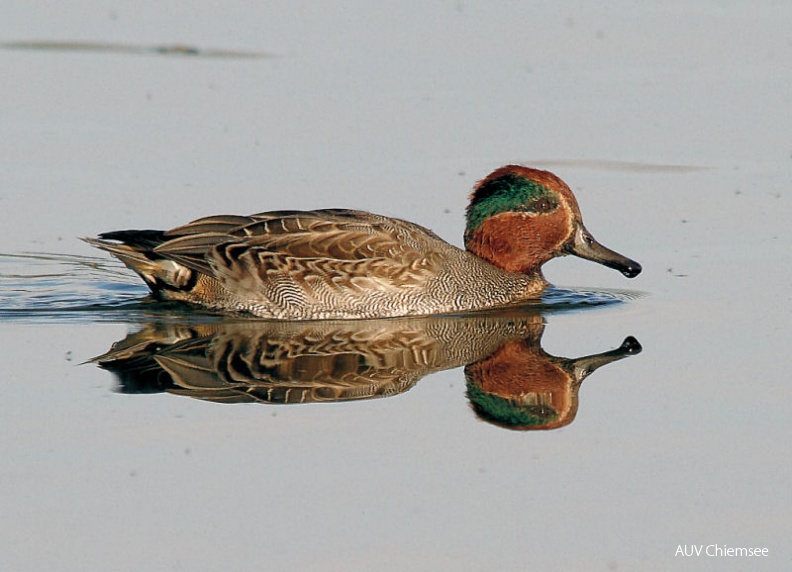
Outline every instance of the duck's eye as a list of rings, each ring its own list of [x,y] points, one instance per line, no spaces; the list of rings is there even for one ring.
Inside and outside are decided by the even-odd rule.
[[[540,213],[545,213],[549,212],[553,210],[554,206],[551,201],[544,197],[539,197],[531,202],[529,206],[529,210],[533,212]]]

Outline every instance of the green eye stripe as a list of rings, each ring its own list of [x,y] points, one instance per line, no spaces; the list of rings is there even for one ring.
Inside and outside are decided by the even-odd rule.
[[[537,407],[518,405],[502,397],[486,393],[468,378],[466,382],[468,396],[475,410],[483,417],[510,426],[534,426],[556,421],[559,416],[557,411],[551,407]]]
[[[523,177],[512,175],[507,175],[485,183],[476,190],[467,211],[467,223],[466,234],[470,233],[489,217],[505,212],[526,212],[543,213],[553,211],[558,205],[558,198],[551,190],[537,182]]]

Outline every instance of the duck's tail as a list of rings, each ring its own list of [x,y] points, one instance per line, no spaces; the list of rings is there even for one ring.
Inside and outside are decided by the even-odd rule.
[[[100,234],[98,238],[82,238],[86,243],[110,253],[139,275],[149,287],[155,295],[161,295],[163,289],[172,290],[180,290],[191,287],[194,280],[194,272],[178,262],[164,258],[155,252],[155,248],[166,240],[164,232],[155,230],[124,230],[104,233]]]

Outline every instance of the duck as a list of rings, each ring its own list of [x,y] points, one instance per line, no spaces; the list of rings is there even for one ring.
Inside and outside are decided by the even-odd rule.
[[[169,230],[123,230],[107,232],[83,240],[113,255],[141,277],[156,299],[187,302],[209,310],[248,314],[261,318],[283,320],[366,319],[473,312],[539,300],[549,284],[542,274],[541,265],[558,256],[574,255],[619,271],[630,279],[642,272],[640,264],[598,243],[584,225],[577,201],[567,184],[551,172],[514,164],[498,168],[474,185],[466,211],[464,250],[447,242],[427,228],[405,220],[350,209],[284,210],[247,215],[217,215],[201,218]]]

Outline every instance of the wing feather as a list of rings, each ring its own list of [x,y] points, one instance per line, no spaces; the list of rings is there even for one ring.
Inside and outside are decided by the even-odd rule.
[[[332,209],[312,211],[276,211],[248,216],[224,215],[206,217],[155,235],[150,231],[110,235],[106,237],[128,243],[133,238],[142,244],[132,249],[154,265],[163,265],[162,260],[170,260],[218,281],[226,291],[245,304],[283,311],[283,315],[300,315],[310,305],[333,309],[361,305],[370,296],[402,297],[409,290],[423,286],[440,271],[450,246],[429,230],[412,223],[359,211]]]
[[[271,300],[276,297],[285,305],[311,303],[332,304],[380,292],[396,291],[422,285],[439,271],[443,258],[439,251],[445,243],[425,228],[407,222],[356,211],[325,210],[300,212],[268,213],[253,216],[256,220],[235,230],[228,241],[216,244],[206,255],[215,275],[224,285],[248,298],[255,297]],[[283,301],[284,293],[291,293]]]

